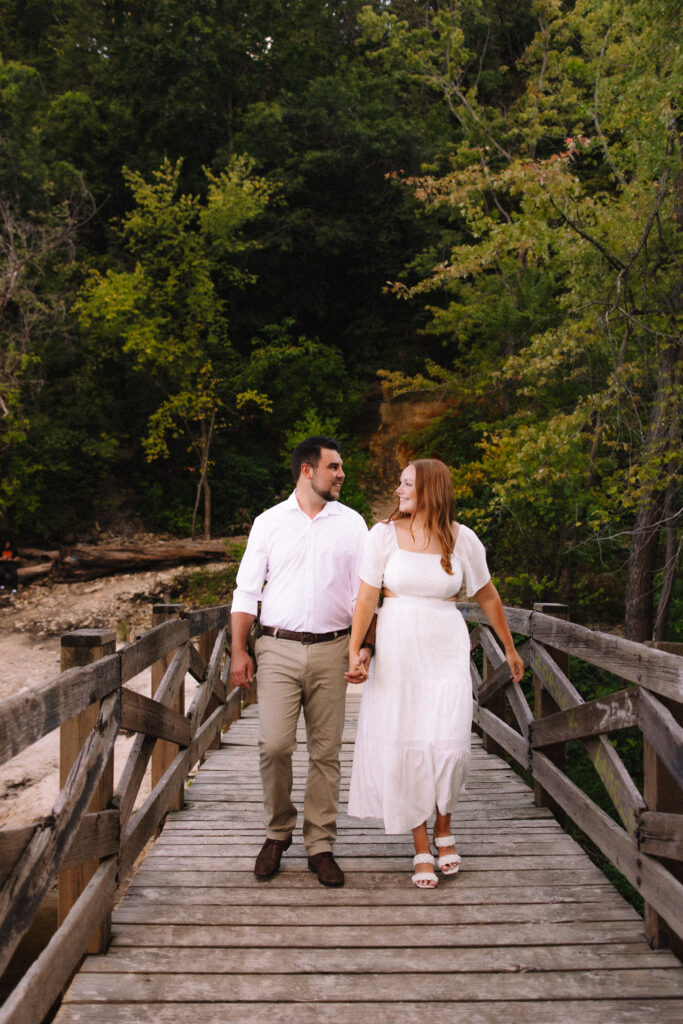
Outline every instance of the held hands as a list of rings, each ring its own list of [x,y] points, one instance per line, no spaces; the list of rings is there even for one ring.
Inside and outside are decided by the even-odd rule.
[[[253,681],[254,673],[254,662],[248,652],[237,652],[233,651],[230,664],[230,678],[233,685],[245,689],[249,689],[250,685]]]
[[[347,682],[357,684],[363,683],[367,680],[371,653],[369,648],[363,647],[357,654],[349,653],[349,670],[344,677]]]

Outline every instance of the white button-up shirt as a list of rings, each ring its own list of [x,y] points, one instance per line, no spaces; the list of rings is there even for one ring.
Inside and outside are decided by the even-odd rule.
[[[327,503],[312,520],[302,509],[294,491],[287,500],[263,512],[254,521],[237,576],[231,611],[256,615],[261,601],[261,624],[301,632],[323,633],[347,628],[350,624],[360,580],[359,569],[367,527],[360,514],[335,501]]]

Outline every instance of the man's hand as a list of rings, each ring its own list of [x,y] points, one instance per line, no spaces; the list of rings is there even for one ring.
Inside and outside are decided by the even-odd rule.
[[[357,684],[363,683],[367,680],[371,655],[369,648],[362,647],[355,658],[349,657],[349,668],[344,677],[347,682]]]
[[[233,685],[245,689],[249,689],[250,685],[253,681],[254,673],[254,661],[247,651],[233,651],[230,664],[230,678]]]

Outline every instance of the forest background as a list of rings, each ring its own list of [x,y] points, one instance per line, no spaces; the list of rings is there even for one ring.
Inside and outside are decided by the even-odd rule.
[[[0,0],[0,514],[4,528],[24,543],[68,543],[126,515],[157,531],[236,533],[289,488],[286,453],[297,438],[320,430],[340,437],[349,474],[344,499],[367,513],[368,452],[382,394],[414,393],[438,398],[438,416],[401,440],[405,454],[440,457],[452,467],[460,517],[484,539],[504,601],[528,606],[534,600],[567,602],[575,620],[617,629],[636,640],[677,638],[683,622],[683,589],[677,569],[681,544],[681,221],[682,217],[680,0],[451,0],[447,2],[312,0],[146,0]]]

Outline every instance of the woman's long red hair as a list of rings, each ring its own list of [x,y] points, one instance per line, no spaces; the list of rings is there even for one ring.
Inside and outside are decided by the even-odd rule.
[[[442,552],[441,565],[448,574],[452,574],[451,557],[455,544],[451,525],[455,520],[455,502],[451,477],[448,467],[438,459],[417,459],[407,464],[415,467],[415,494],[416,500],[415,511],[410,517],[411,521],[409,525],[412,534],[412,522],[417,512],[424,515],[428,544],[432,534],[436,535]],[[398,503],[388,518],[388,522],[407,517],[408,513],[401,513]]]

